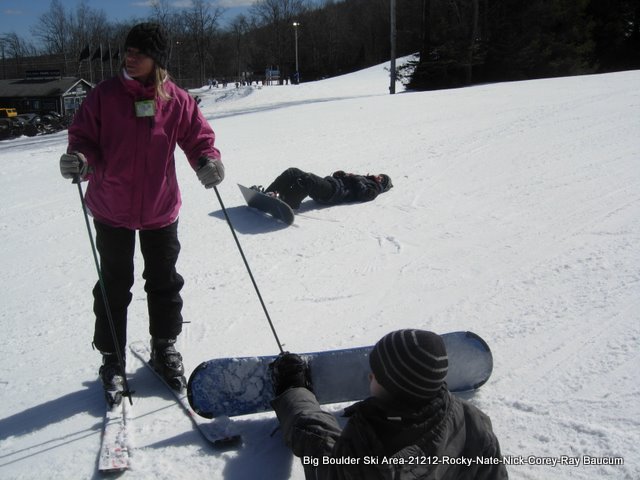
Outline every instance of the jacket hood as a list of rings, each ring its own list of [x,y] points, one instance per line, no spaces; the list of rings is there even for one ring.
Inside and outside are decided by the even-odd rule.
[[[447,413],[450,401],[450,394],[446,388],[442,388],[438,394],[421,408],[410,407],[372,397],[353,405],[345,410],[345,416],[353,416],[352,421],[359,424],[361,429],[365,430],[369,429],[374,438],[381,439],[383,444],[377,446],[370,445],[374,452],[382,447],[384,455],[390,456],[409,445],[438,442],[441,435],[441,426]]]

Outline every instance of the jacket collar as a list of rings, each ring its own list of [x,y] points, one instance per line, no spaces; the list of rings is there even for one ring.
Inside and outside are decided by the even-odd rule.
[[[419,408],[404,406],[396,403],[392,403],[375,397],[370,397],[345,409],[344,415],[350,417],[359,430],[370,432],[365,436],[374,444],[380,444],[386,455],[391,455],[408,446],[440,441],[446,424],[445,420],[451,404],[450,394],[444,386],[439,393],[428,403]]]
[[[150,99],[155,98],[155,88],[153,84],[145,85],[140,82],[127,74],[126,69],[122,69],[121,74],[119,77],[122,83],[127,91],[132,96],[137,99]]]

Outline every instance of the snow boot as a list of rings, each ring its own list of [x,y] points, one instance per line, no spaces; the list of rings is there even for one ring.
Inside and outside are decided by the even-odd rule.
[[[279,192],[268,190],[259,185],[255,185],[249,188],[269,196],[277,198],[288,204],[294,210],[299,208],[302,201],[307,195],[306,191],[304,191],[302,186],[297,183],[294,185],[289,187],[283,192]]]
[[[168,339],[152,338],[151,343],[151,357],[150,362],[155,371],[161,376],[170,387],[177,391],[180,391],[186,388],[186,379],[184,375],[184,368],[181,354],[175,348],[176,339]]]
[[[103,364],[99,369],[99,376],[102,382],[106,401],[111,408],[120,404],[122,400],[124,389],[124,372],[119,362],[118,357],[115,353],[107,353],[101,352]]]

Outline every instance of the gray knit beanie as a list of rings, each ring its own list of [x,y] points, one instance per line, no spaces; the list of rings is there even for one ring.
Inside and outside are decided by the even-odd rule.
[[[448,358],[444,342],[440,336],[432,332],[413,329],[406,329],[392,332],[384,336],[374,347],[369,357],[370,367],[378,383],[396,399],[412,404],[423,403],[436,395],[443,385],[448,369]]]

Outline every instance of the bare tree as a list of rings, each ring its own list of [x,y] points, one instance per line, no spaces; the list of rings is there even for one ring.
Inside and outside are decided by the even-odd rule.
[[[64,54],[66,53],[70,32],[69,20],[65,9],[60,0],[52,0],[49,10],[40,16],[37,24],[31,30],[34,36],[38,38],[42,41],[47,54]]]
[[[74,37],[82,38],[85,44],[88,40],[94,46],[104,43],[108,41],[109,34],[112,29],[108,23],[106,15],[103,10],[97,10],[93,9],[87,4],[87,0],[82,0],[78,5],[73,21],[73,29]]]
[[[44,53],[52,55],[63,55],[64,71],[68,71],[68,65],[70,29],[69,20],[65,9],[60,0],[52,0],[50,6],[49,10],[40,16],[37,24],[31,29],[34,36],[40,39],[44,46]]]
[[[167,31],[169,28],[174,21],[175,14],[169,0],[151,0],[150,5],[152,12],[152,16],[156,22],[163,26]]]
[[[203,0],[192,0],[190,8],[183,12],[182,17],[184,26],[189,37],[188,40],[192,50],[196,57],[198,72],[198,80],[202,86],[205,82],[207,72],[215,71],[214,59],[212,54],[213,48],[213,40],[217,32],[218,23],[220,18],[225,11],[219,7],[212,8],[210,3]],[[209,68],[207,68],[209,63],[214,64]]]
[[[82,0],[78,5],[74,14],[70,16],[71,31],[74,42],[73,50],[74,54],[74,59],[77,59],[83,48],[89,47],[91,56],[88,60],[88,65],[92,62],[94,54],[99,52],[100,57],[99,62],[96,66],[96,72],[98,72],[103,79],[105,75],[104,66],[102,60],[104,53],[109,51],[113,27],[108,24],[105,12],[102,10],[97,10],[93,9],[88,5],[87,0]],[[94,82],[93,68],[89,68],[89,76],[91,81]],[[107,74],[111,73],[108,67]]]
[[[266,60],[276,66],[282,68],[290,62],[292,47],[292,24],[294,20],[298,20],[308,9],[308,0],[259,0],[252,6],[250,11],[257,24],[266,27],[266,31],[263,37],[262,43]]]
[[[296,16],[308,9],[306,0],[259,0],[251,8],[252,14],[265,24],[270,24],[290,21]]]
[[[0,36],[0,47],[2,54],[2,60],[3,78],[9,78],[17,76],[23,63],[24,58],[35,55],[37,50],[30,44],[22,39],[22,38],[14,32]],[[6,59],[14,59],[14,66],[7,65]]]
[[[236,75],[237,80],[240,81],[242,76],[242,72],[246,71],[247,59],[248,55],[247,34],[249,31],[249,23],[247,19],[244,15],[238,15],[232,22],[229,27],[233,35],[235,41]]]
[[[180,41],[180,18],[177,10],[172,5],[171,0],[152,0],[150,5],[152,13],[153,20],[162,26],[168,38],[170,53],[169,55],[171,67],[176,67],[175,69],[179,74],[181,73],[180,62],[180,53],[179,49],[183,42]]]
[[[152,13],[152,19],[161,26],[168,36],[170,44],[172,44],[177,33],[179,20],[178,15],[178,11],[174,8],[169,0],[152,0],[150,5]]]

